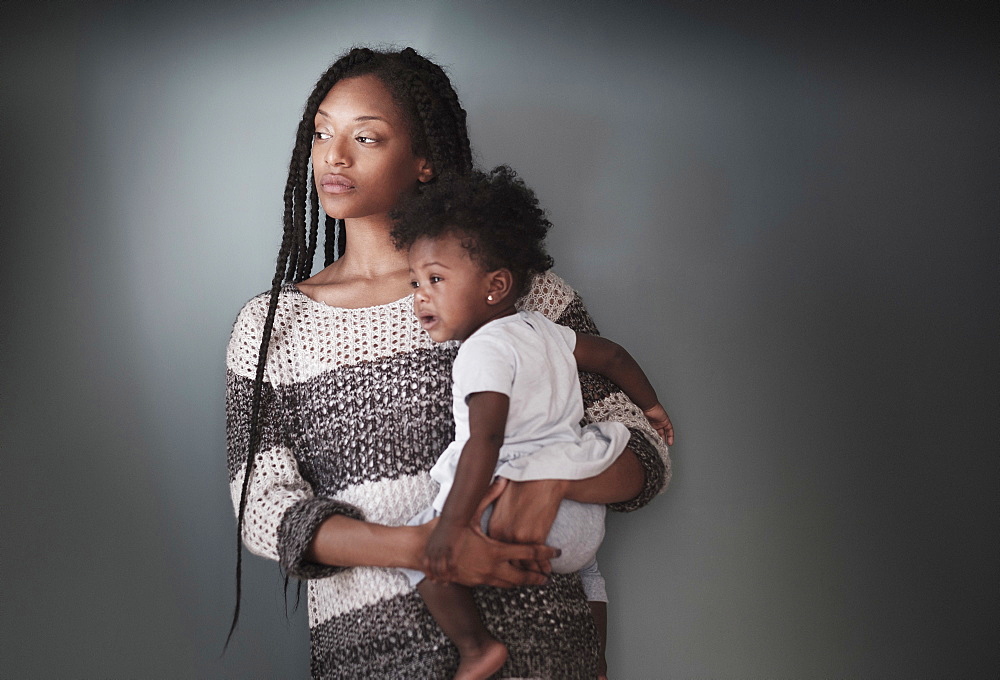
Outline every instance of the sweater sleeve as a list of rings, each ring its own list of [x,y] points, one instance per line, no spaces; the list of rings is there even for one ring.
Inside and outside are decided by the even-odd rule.
[[[284,426],[280,395],[266,374],[261,393],[260,420],[260,444],[247,494],[242,534],[243,543],[253,553],[279,561],[286,573],[299,578],[315,578],[328,576],[344,568],[309,563],[305,556],[317,528],[328,517],[337,513],[363,520],[361,511],[347,503],[315,496],[310,484],[302,477]],[[227,351],[227,458],[230,488],[234,509],[238,513],[246,471],[254,377],[258,352],[268,298],[264,295],[253,299],[244,307],[236,321]]]
[[[633,511],[643,506],[664,490],[669,483],[671,472],[669,453],[666,445],[651,427],[639,408],[632,403],[617,386],[601,375],[580,371],[580,378],[585,410],[585,420],[589,422],[616,421],[625,424],[631,434],[628,446],[634,453],[644,469],[645,477],[643,488],[639,495],[629,501],[607,505],[610,509],[621,511]],[[597,329],[578,294],[560,278],[550,271],[536,277],[531,289],[520,303],[524,309],[540,311],[555,322],[579,332],[598,335]]]

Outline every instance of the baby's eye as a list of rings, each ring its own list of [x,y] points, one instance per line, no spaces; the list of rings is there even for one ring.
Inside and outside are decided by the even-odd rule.
[[[419,282],[418,282],[414,280],[410,282],[411,288],[415,288],[413,289],[419,288]]]
[[[329,140],[332,136],[328,133],[320,131],[315,131],[313,134],[314,140],[321,141]]]
[[[443,277],[435,276],[431,276],[430,278],[429,276],[429,280],[433,285],[433,283],[437,283],[444,279],[441,278]]]

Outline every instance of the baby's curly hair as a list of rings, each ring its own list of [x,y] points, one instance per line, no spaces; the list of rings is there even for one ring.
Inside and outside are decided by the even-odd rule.
[[[554,260],[545,252],[544,241],[548,230],[551,226],[535,195],[509,166],[501,165],[488,172],[473,171],[467,174],[444,174],[433,183],[424,186],[418,194],[403,202],[391,215],[395,223],[391,236],[397,248],[406,250],[419,238],[438,238],[446,234],[459,235],[471,258],[488,272],[503,268],[512,271],[516,299],[528,291],[533,276],[551,268]]]

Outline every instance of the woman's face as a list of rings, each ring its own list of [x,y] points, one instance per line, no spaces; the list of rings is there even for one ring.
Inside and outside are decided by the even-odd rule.
[[[418,182],[430,180],[432,172],[427,161],[414,155],[407,123],[387,88],[374,74],[343,79],[334,85],[321,103],[315,119],[315,131],[312,152],[313,169],[320,203],[328,216],[344,219],[383,215],[395,207],[401,196],[415,188]]]

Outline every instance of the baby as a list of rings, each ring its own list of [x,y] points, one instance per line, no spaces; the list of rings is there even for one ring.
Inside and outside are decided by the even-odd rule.
[[[461,341],[453,368],[453,404],[456,432],[454,442],[444,451],[430,472],[441,488],[431,507],[410,521],[419,525],[440,517],[427,542],[423,573],[405,570],[440,627],[458,647],[461,658],[456,679],[487,678],[499,670],[507,659],[507,648],[484,627],[468,588],[450,582],[450,562],[458,535],[469,525],[490,483],[497,476],[516,481],[590,478],[607,469],[626,447],[630,434],[622,423],[593,423],[581,428],[583,408],[578,369],[602,374],[619,386],[644,414],[661,436],[672,444],[672,425],[643,371],[622,347],[604,338],[574,332],[536,312],[518,311],[514,304],[527,291],[534,276],[552,267],[543,245],[549,224],[534,195],[507,166],[500,166],[490,173],[441,178],[397,211],[393,237],[398,248],[407,248],[414,292],[414,312],[434,342]],[[562,551],[551,563],[553,571],[596,573],[596,553],[604,534],[604,506],[564,500],[546,542]]]

